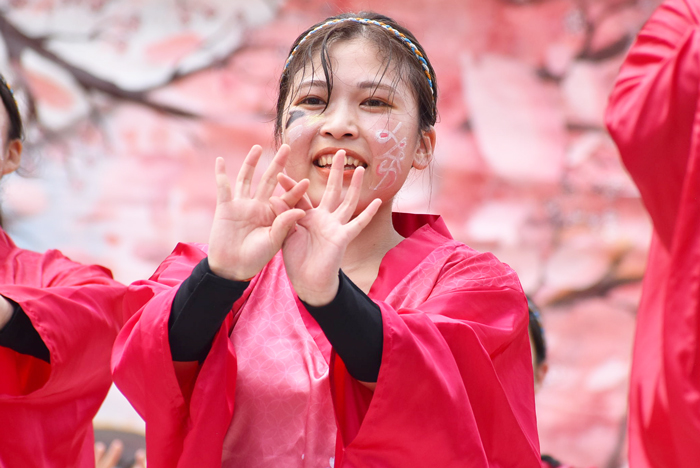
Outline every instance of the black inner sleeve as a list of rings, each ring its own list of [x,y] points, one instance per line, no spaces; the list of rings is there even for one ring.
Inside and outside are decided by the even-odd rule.
[[[304,303],[305,307],[316,320],[338,355],[343,361],[350,375],[359,381],[368,382],[377,382],[382,358],[383,338],[383,327],[381,309],[340,270],[339,275],[339,288],[336,297],[327,305],[319,307],[314,307]]]
[[[9,348],[19,353],[34,356],[50,364],[50,352],[29,318],[19,304],[8,298],[5,298],[13,305],[13,313],[10,320],[0,332],[0,346]]]
[[[173,361],[203,361],[209,352],[213,339],[236,300],[242,296],[249,283],[228,280],[211,273],[206,257],[193,270],[191,274],[181,285],[174,299],[169,320],[169,340]],[[332,302],[325,306],[319,307],[304,305],[317,322],[353,377],[363,382],[376,382],[382,357],[383,333],[381,310],[373,301],[350,281],[341,271],[339,275],[340,283],[338,293]]]
[[[232,307],[235,301],[239,299],[248,286],[249,282],[232,281],[215,275],[209,267],[207,258],[203,258],[195,267],[190,275],[181,285],[173,301],[168,324],[169,332],[169,342],[173,361],[204,361],[210,349],[213,339]]]

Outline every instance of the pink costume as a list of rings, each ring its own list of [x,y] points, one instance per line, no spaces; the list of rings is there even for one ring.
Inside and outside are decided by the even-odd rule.
[[[442,220],[434,216],[394,214],[395,227],[406,239],[386,254],[369,295],[382,310],[384,337],[382,362],[374,394],[351,377],[318,326],[295,296],[279,254],[255,277],[241,299],[237,301],[215,339],[204,363],[172,363],[168,340],[168,319],[172,301],[179,285],[206,254],[204,246],[180,244],[149,281],[136,282],[129,290],[133,305],[149,301],[129,320],[116,341],[112,361],[115,381],[146,421],[149,468],[170,467],[396,467],[540,467],[534,408],[533,382],[527,330],[527,304],[516,274],[490,254],[481,254],[452,239]]]
[[[607,124],[618,146],[624,163],[638,187],[654,226],[654,230],[638,315],[630,386],[629,459],[631,468],[700,467],[700,105],[700,3],[696,0],[671,0],[663,3],[643,28],[622,67],[607,110]]]
[[[105,397],[111,384],[109,358],[113,342],[122,323],[121,301],[127,288],[112,280],[110,271],[98,266],[84,266],[71,261],[54,249],[41,254],[17,248],[5,232],[0,229],[0,294],[17,302],[29,318],[50,352],[50,364],[37,358],[19,353],[5,347],[0,348],[0,467],[57,467],[95,467],[92,420]]]

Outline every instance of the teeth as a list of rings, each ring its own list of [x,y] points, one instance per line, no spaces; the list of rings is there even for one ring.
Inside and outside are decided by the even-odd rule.
[[[325,155],[320,157],[319,157],[315,164],[320,167],[329,167],[332,165],[333,155]],[[351,156],[345,155],[344,166],[365,167],[366,165],[359,160]]]
[[[360,161],[350,156],[345,156],[345,166],[351,165],[355,167],[357,167],[361,165]]]

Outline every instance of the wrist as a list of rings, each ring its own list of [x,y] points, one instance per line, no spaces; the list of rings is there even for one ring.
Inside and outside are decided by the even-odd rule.
[[[233,281],[244,282],[248,282],[252,280],[257,273],[250,274],[251,272],[238,271],[234,269],[227,269],[212,263],[211,258],[207,258],[207,266],[210,272],[211,273],[221,278]]]
[[[339,281],[338,276],[335,276],[333,281],[327,286],[321,289],[311,289],[297,288],[297,295],[302,302],[314,307],[322,307],[328,305],[334,300],[338,293],[339,287]]]
[[[0,329],[1,331],[8,322],[9,322],[12,317],[14,310],[14,308],[10,302],[4,297],[0,295]]]

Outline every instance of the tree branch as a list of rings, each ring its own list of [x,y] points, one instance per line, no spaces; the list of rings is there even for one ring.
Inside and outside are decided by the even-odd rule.
[[[43,57],[59,65],[68,71],[75,79],[80,86],[87,91],[98,91],[117,99],[140,104],[162,113],[189,118],[198,118],[202,116],[192,112],[148,100],[148,91],[131,91],[125,90],[111,82],[102,79],[84,70],[69,63],[46,48],[46,37],[34,38],[27,36],[10,23],[4,15],[0,14],[0,32],[6,42],[10,59],[18,62],[24,49],[31,49]]]

